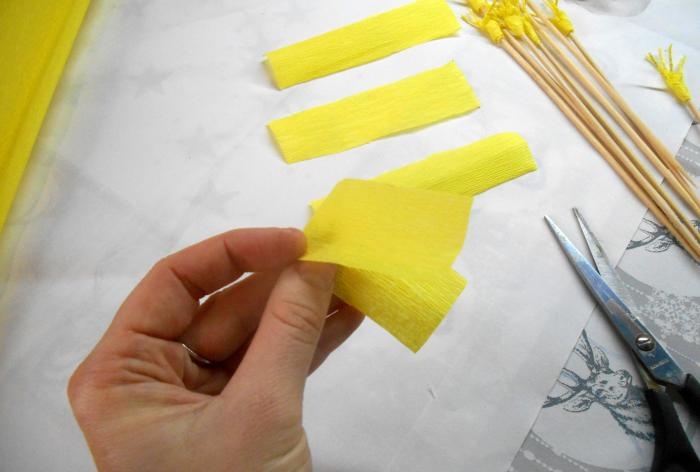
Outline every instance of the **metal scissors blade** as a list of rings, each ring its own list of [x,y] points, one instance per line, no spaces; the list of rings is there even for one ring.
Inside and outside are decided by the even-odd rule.
[[[573,212],[576,218],[587,245],[597,271],[606,283],[627,306],[632,310],[636,307],[632,298],[617,272],[609,260],[605,251],[578,208],[573,208]]]
[[[628,307],[617,294],[566,236],[562,231],[549,217],[545,216],[546,221],[572,265],[625,342],[644,366],[649,374],[659,383],[673,385],[680,388],[685,385],[686,374],[678,365],[664,348],[645,327],[632,313]],[[590,229],[586,230],[594,241],[600,246]],[[597,251],[594,244],[591,252]]]

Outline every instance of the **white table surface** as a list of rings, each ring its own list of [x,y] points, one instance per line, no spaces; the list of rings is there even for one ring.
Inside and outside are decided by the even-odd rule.
[[[92,462],[64,395],[67,378],[107,326],[117,306],[151,264],[166,254],[215,233],[244,226],[303,226],[308,216],[307,201],[325,194],[342,177],[362,178],[501,131],[518,131],[528,140],[541,170],[476,197],[465,247],[454,267],[469,279],[469,286],[428,344],[415,356],[369,320],[309,381],[304,418],[318,471],[506,470],[528,432],[546,395],[594,306],[569,267],[563,263],[540,217],[548,212],[573,234],[570,206],[582,206],[614,259],[618,259],[645,210],[546,98],[505,54],[467,27],[454,37],[421,45],[377,62],[282,91],[274,90],[261,62],[264,52],[404,3],[400,1],[186,0],[112,0],[93,4],[38,142],[0,247],[0,470],[90,471]],[[466,116],[382,140],[340,154],[290,166],[277,155],[264,124],[271,119],[444,64],[455,58],[482,101],[482,108]],[[603,18],[571,5],[570,10],[582,38],[623,93],[672,151],[679,147],[691,120],[669,95],[647,87],[659,85],[657,74],[641,59],[646,52],[668,42],[667,31],[628,19]],[[700,90],[699,45],[675,44],[687,54],[691,89]]]

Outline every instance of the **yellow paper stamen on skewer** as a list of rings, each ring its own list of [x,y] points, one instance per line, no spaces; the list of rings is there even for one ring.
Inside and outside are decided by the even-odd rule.
[[[518,15],[509,15],[504,18],[504,24],[507,29],[517,38],[522,38],[525,34],[525,29],[524,22],[522,16]]]
[[[549,7],[552,11],[553,15],[550,19],[551,23],[565,36],[571,35],[574,31],[573,25],[566,12],[559,8],[558,4],[558,0],[547,0],[546,2]]]
[[[477,15],[481,15],[483,14],[485,9],[486,9],[486,1],[484,0],[465,0],[465,2],[472,12]]]
[[[684,79],[683,69],[686,59],[683,55],[674,71],[674,65],[672,53],[672,45],[669,45],[667,50],[668,60],[668,65],[664,58],[662,48],[658,49],[658,57],[654,57],[653,53],[648,53],[646,56],[647,61],[653,65],[661,75],[669,91],[682,103],[687,103],[692,99],[690,91]]]
[[[494,20],[489,20],[485,22],[484,21],[483,30],[491,40],[493,42],[497,44],[503,39],[504,35],[502,30],[499,24]]]
[[[523,22],[525,34],[536,46],[541,47],[542,43],[541,39],[537,33],[533,24],[531,16],[526,13],[523,16]]]
[[[462,18],[465,22],[484,33],[494,44],[497,44],[504,39],[504,34],[499,23],[492,14],[494,4],[492,4],[482,18],[480,18],[474,15],[463,15]]]

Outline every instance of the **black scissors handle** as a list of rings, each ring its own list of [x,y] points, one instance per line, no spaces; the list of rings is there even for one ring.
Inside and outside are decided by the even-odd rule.
[[[654,455],[651,472],[695,472],[700,471],[700,461],[688,439],[678,416],[671,397],[663,390],[652,389],[644,391],[650,409],[656,436]],[[688,395],[696,399],[699,385],[696,379],[690,375],[686,387],[683,391],[689,391]],[[697,403],[695,403],[694,411],[697,411]],[[693,383],[689,388],[688,383]],[[692,402],[688,401],[690,407]]]
[[[678,391],[683,398],[690,410],[695,416],[696,418],[700,418],[700,383],[692,374],[688,374],[686,378],[685,386]]]

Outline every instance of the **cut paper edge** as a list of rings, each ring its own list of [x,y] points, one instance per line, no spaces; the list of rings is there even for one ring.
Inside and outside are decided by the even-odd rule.
[[[370,90],[269,122],[268,127],[286,163],[294,163],[347,150],[384,137],[418,128],[467,113],[479,107],[479,101],[460,68],[453,62]]]
[[[422,43],[435,39],[451,35],[458,31],[460,26],[453,12],[445,0],[419,0],[408,4],[288,46],[266,53],[266,64],[278,88],[282,89],[370,62]]]

